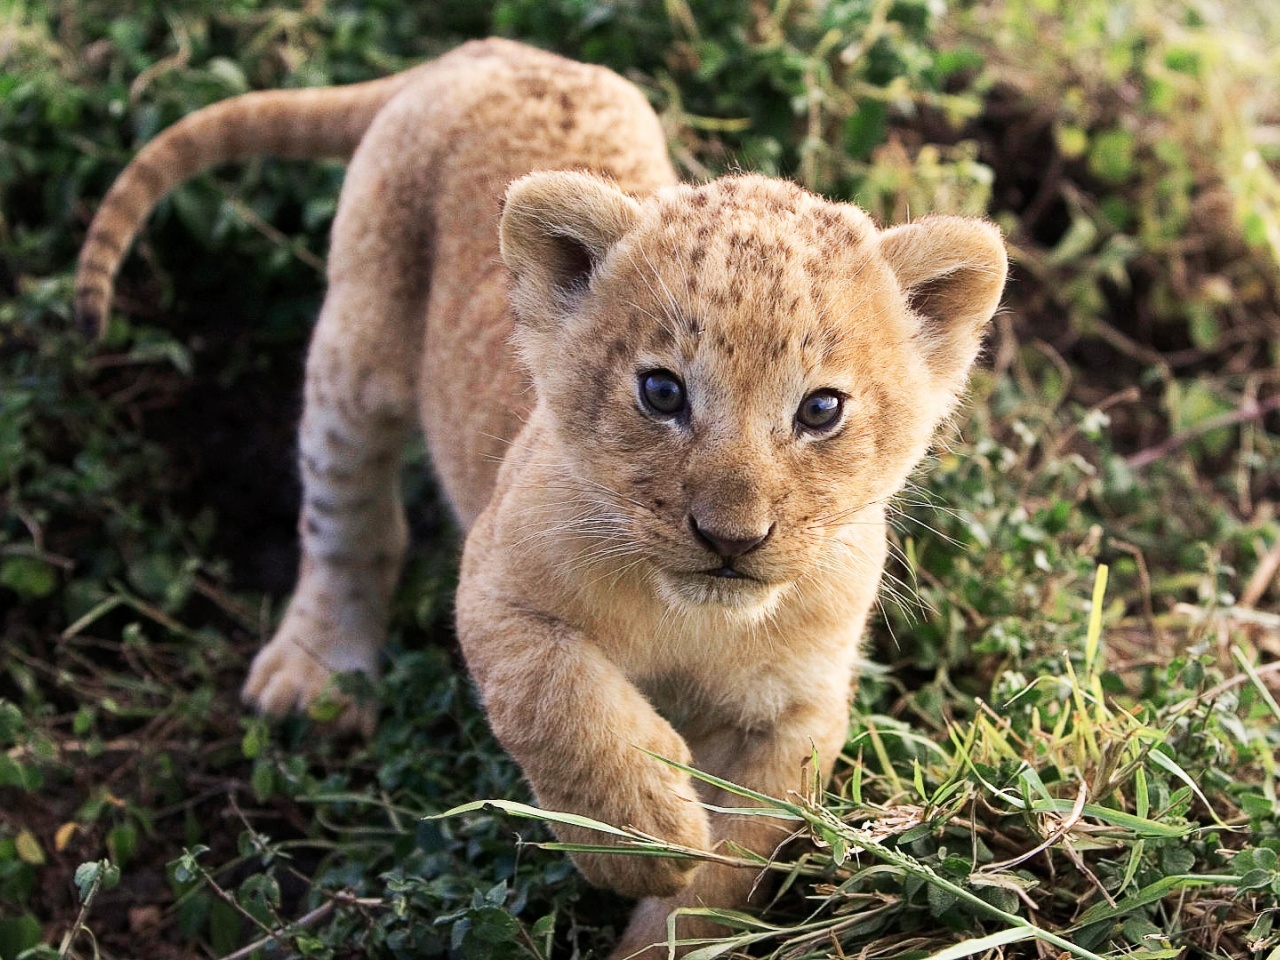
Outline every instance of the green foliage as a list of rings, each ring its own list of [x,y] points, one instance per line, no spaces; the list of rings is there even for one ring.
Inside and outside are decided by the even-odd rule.
[[[1117,374],[1137,380],[1168,416],[1178,417],[1181,371],[1217,373],[1232,350],[1250,350],[1274,365],[1274,334],[1280,327],[1280,181],[1275,172],[1280,153],[1270,132],[1275,115],[1276,47],[1239,28],[1252,9],[1251,1],[1218,3],[1015,0],[1009,3],[973,5],[958,18],[961,32],[975,42],[988,38],[987,79],[1002,113],[1013,113],[1017,135],[1037,141],[1036,162],[996,166],[1009,185],[992,210],[1005,222],[1037,284],[1037,310],[1066,312],[1074,330],[1112,354]],[[1239,386],[1217,377],[1201,381],[1213,400],[1197,423],[1237,400]]]
[[[388,73],[469,37],[496,31],[616,68],[644,85],[663,115],[678,164],[693,177],[738,166],[791,176],[894,221],[936,210],[992,214],[1010,233],[1018,270],[964,429],[900,500],[886,600],[833,791],[771,803],[810,836],[773,866],[788,889],[763,919],[732,917],[730,941],[759,953],[912,956],[1244,956],[1280,946],[1280,820],[1274,764],[1280,708],[1268,683],[1280,625],[1275,584],[1262,577],[1278,548],[1277,214],[1274,57],[1255,38],[1274,28],[1261,6],[1154,0],[937,4],[918,0],[748,3],[744,0],[597,0],[320,4],[285,10],[260,1],[41,5],[17,2],[0,18],[0,958],[232,952],[251,945],[276,956],[549,957],[608,950],[626,905],[581,883],[562,852],[515,841],[512,822],[495,807],[441,820],[420,818],[484,798],[528,799],[517,772],[493,741],[448,644],[453,550],[417,451],[406,483],[422,526],[398,602],[376,736],[367,744],[330,741],[310,718],[273,725],[240,717],[236,689],[290,579],[296,490],[291,462],[300,362],[341,173],[335,165],[258,162],[198,179],[161,206],[125,270],[107,343],[96,353],[71,329],[70,270],[90,212],[135,148],[183,114],[246,89],[350,82]],[[536,845],[549,834],[524,820],[517,829]],[[1227,28],[1253,16],[1255,39]]]

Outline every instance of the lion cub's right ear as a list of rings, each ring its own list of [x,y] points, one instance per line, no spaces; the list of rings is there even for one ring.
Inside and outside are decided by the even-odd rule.
[[[640,215],[640,205],[605,179],[581,172],[556,171],[532,173],[515,181],[508,187],[500,225],[501,254],[511,274],[510,298],[517,320],[536,328],[554,321],[571,309],[589,285],[591,275],[619,239],[635,224]]]

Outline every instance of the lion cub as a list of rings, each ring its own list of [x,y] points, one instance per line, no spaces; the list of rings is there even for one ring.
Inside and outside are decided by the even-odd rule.
[[[766,856],[786,834],[762,819],[710,813],[700,804],[740,805],[647,755],[646,750],[777,796],[798,788],[815,748],[825,776],[844,743],[854,664],[886,555],[885,510],[957,401],[1004,283],[1007,256],[996,228],[982,221],[938,216],[881,232],[857,207],[827,202],[790,183],[745,175],[692,186],[677,184],[658,121],[639,90],[616,75],[507,42],[490,39],[386,80],[342,89],[252,94],[197,112],[146,147],[118,179],[92,226],[79,264],[79,312],[101,323],[121,256],[153,204],[179,181],[214,163],[264,152],[289,156],[352,155],[334,227],[327,297],[310,347],[299,453],[304,492],[299,583],[278,631],[253,662],[244,697],[264,712],[287,712],[322,694],[340,670],[374,673],[407,536],[397,491],[400,445],[417,418],[466,539],[457,603],[457,634],[497,736],[522,767],[541,803],[705,849],[731,842]],[[589,880],[642,899],[615,953],[626,957],[666,938],[666,916],[679,906],[747,904],[757,871],[663,859],[588,855],[577,860]],[[679,936],[715,934],[714,923],[682,917]],[[608,839],[561,827],[562,838],[600,843]]]

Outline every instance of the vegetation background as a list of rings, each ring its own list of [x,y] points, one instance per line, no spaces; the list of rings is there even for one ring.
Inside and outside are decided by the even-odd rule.
[[[962,428],[900,501],[894,564],[836,782],[828,794],[778,798],[777,812],[810,838],[779,856],[783,892],[762,919],[738,918],[733,936],[697,955],[741,949],[787,957],[1280,957],[1280,805],[1277,800],[1280,519],[1280,22],[1267,0],[379,0],[275,5],[262,0],[2,0],[0,27],[0,957],[572,957],[606,950],[626,904],[581,883],[541,825],[491,808],[444,819],[421,818],[479,798],[528,799],[514,767],[490,739],[449,637],[455,543],[417,452],[408,479],[417,540],[398,600],[378,733],[369,743],[330,742],[308,717],[270,726],[241,714],[237,686],[292,582],[297,491],[292,452],[303,347],[320,298],[325,239],[343,172],[336,165],[259,162],[201,178],[163,204],[126,267],[106,343],[86,344],[70,317],[72,263],[94,205],[140,144],[192,109],[253,88],[343,83],[389,73],[478,35],[501,33],[614,67],[647,89],[662,114],[678,164],[693,179],[738,167],[784,175],[894,222],[938,210],[990,215],[1007,231],[1015,272]]]

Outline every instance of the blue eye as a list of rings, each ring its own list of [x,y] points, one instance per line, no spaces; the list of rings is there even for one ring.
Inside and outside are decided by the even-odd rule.
[[[638,383],[640,401],[645,410],[655,417],[670,418],[679,415],[686,409],[687,403],[685,387],[676,375],[667,370],[653,370],[641,374]]]
[[[821,432],[831,429],[839,421],[843,406],[844,398],[834,390],[825,389],[816,391],[804,398],[795,415],[796,422],[804,429],[813,432]]]

